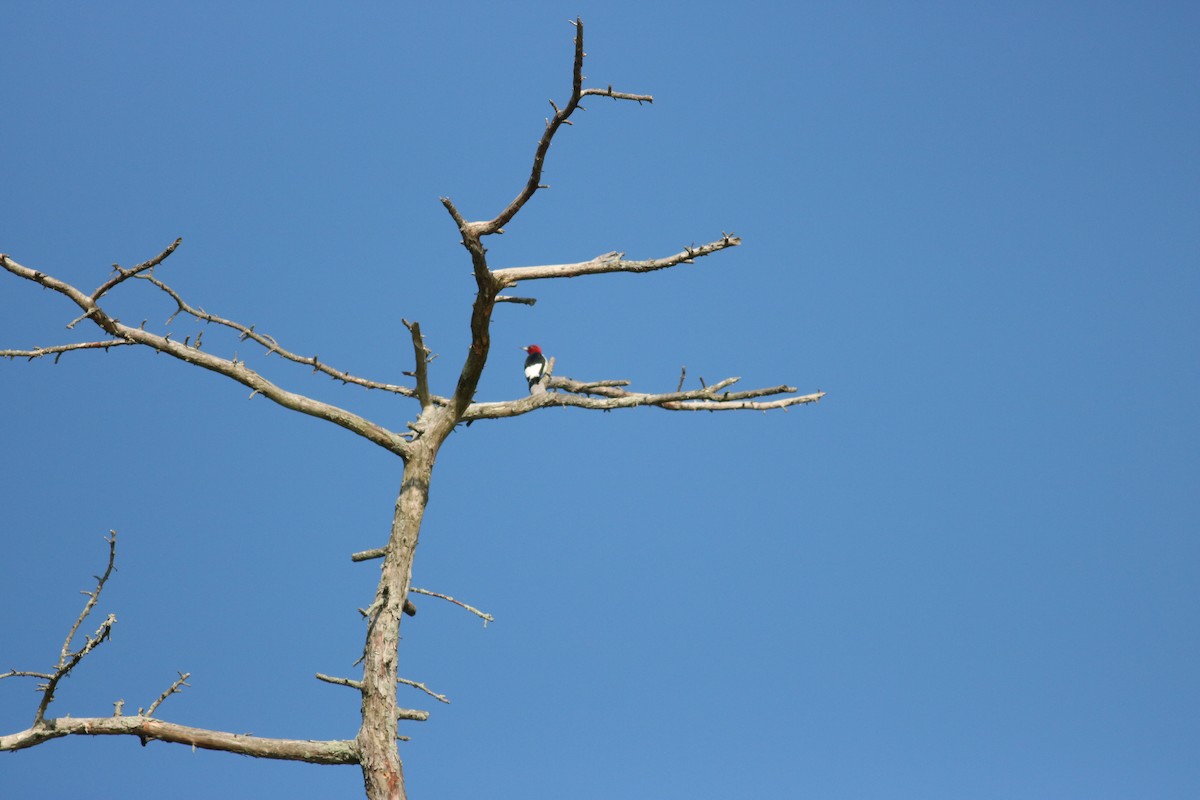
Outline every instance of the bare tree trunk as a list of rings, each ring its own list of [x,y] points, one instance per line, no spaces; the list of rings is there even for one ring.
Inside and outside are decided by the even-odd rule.
[[[417,322],[402,321],[412,335],[415,388],[362,378],[289,350],[253,327],[193,307],[152,272],[181,244],[179,239],[154,257],[130,269],[119,268],[92,293],[0,254],[0,269],[65,296],[83,312],[67,328],[88,319],[110,338],[23,350],[0,350],[0,358],[39,358],[74,351],[140,345],[226,377],[281,406],[335,424],[382,447],[405,462],[387,547],[354,554],[355,561],[384,557],[377,591],[368,611],[362,680],[316,674],[319,680],[361,690],[362,725],[353,741],[281,740],[192,728],[152,718],[161,702],[187,684],[185,672],[146,711],[124,718],[119,700],[111,718],[46,717],[57,686],[87,654],[108,639],[116,616],[111,615],[78,647],[72,643],[113,570],[115,532],[110,540],[108,568],[69,632],[55,664],[49,671],[11,669],[0,678],[37,678],[43,695],[31,728],[0,737],[0,751],[28,748],[65,735],[137,735],[143,742],[153,739],[268,758],[335,764],[360,763],[368,800],[405,800],[403,768],[396,745],[398,719],[428,719],[428,711],[398,710],[397,685],[402,682],[421,687],[439,701],[447,699],[398,674],[398,642],[419,534],[428,500],[431,474],[440,447],[460,423],[512,417],[555,406],[607,411],[648,406],[675,411],[767,410],[817,402],[824,393],[795,396],[797,388],[785,385],[731,392],[734,376],[696,389],[684,389],[685,368],[673,393],[632,392],[628,380],[579,381],[553,374],[554,358],[550,359],[541,392],[501,402],[475,402],[475,394],[490,351],[489,324],[497,302],[533,304],[536,298],[500,295],[500,291],[529,281],[621,272],[647,272],[674,267],[740,244],[742,239],[726,232],[720,239],[659,258],[628,260],[617,250],[575,263],[490,269],[482,237],[498,234],[537,192],[548,187],[541,183],[543,165],[554,136],[588,95],[650,104],[654,97],[583,86],[583,24],[577,18],[571,96],[563,107],[551,101],[553,112],[538,143],[529,177],[519,194],[495,218],[469,222],[449,198],[441,198],[470,254],[477,291],[470,319],[471,341],[452,397],[431,393],[428,367],[432,359]],[[179,306],[175,314],[233,332],[287,361],[302,364],[339,381],[417,399],[422,407],[415,421],[397,432],[344,408],[291,391],[259,374],[236,356],[226,358],[201,349],[201,330],[182,339],[124,324],[101,307],[100,300],[132,278],[152,283]],[[447,595],[428,591],[486,619],[491,617]]]
[[[434,459],[433,448],[416,448],[406,463],[387,550],[375,599],[370,609],[369,627],[364,652],[364,668],[362,686],[362,723],[357,740],[367,797],[371,800],[402,800],[406,797],[402,767],[396,746],[398,655],[399,631],[403,606],[409,590],[412,566],[420,528],[428,498],[429,483]]]

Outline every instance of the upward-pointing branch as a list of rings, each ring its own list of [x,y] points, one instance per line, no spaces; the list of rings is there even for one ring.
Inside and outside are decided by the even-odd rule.
[[[92,300],[98,300],[108,291],[123,281],[152,269],[172,254],[182,241],[182,237],[178,238],[161,253],[129,270],[124,270],[115,264],[113,266],[117,274],[112,277],[98,287],[91,295]]]
[[[467,223],[459,216],[455,216],[461,227],[469,224],[474,230],[475,235],[480,236],[503,232],[502,228],[514,217],[541,186],[541,180],[545,159],[554,136],[563,124],[570,124],[569,120],[584,96],[593,95],[609,97],[615,99],[653,103],[653,97],[649,95],[640,95],[614,91],[611,86],[604,89],[583,89],[584,27],[582,21],[578,18],[573,22],[576,28],[571,96],[561,108],[551,100],[555,113],[549,120],[537,146],[529,179],[518,195],[494,218],[485,222]],[[457,215],[456,211],[448,204],[451,215]]]
[[[485,221],[469,222],[449,198],[442,198],[442,203],[454,220],[462,236],[462,244],[470,253],[478,290],[472,311],[471,322],[472,340],[450,404],[451,413],[456,420],[472,401],[490,349],[490,318],[503,283],[490,271],[481,237],[502,232],[504,228],[542,186],[541,181],[546,156],[556,132],[565,124],[570,124],[570,118],[585,95],[595,95],[639,102],[654,102],[651,96],[615,92],[611,86],[604,89],[583,89],[584,29],[581,19],[574,20],[575,32],[571,96],[561,108],[551,100],[555,115],[549,119],[537,146],[530,175],[521,191],[495,218]]]
[[[423,410],[432,403],[428,383],[428,370],[429,350],[424,344],[418,321],[410,323],[405,319],[401,321],[410,332],[414,349],[415,367],[414,375],[417,386],[417,393]]]
[[[540,187],[544,161],[554,135],[562,125],[566,124],[585,94],[600,94],[617,99],[626,99],[641,102],[653,102],[653,96],[613,92],[611,85],[607,90],[583,89],[582,67],[585,54],[583,48],[583,23],[578,17],[574,23],[576,29],[572,92],[567,104],[560,108],[553,104],[556,112],[548,121],[535,153],[531,174],[526,184],[518,195],[497,217],[483,224],[480,235],[498,233],[508,223]]]

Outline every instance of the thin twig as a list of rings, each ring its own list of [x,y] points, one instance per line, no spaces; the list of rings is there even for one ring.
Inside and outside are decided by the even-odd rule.
[[[567,103],[561,107],[551,101],[556,114],[547,120],[545,128],[536,148],[530,175],[525,185],[515,198],[493,219],[480,223],[468,223],[447,198],[443,198],[443,203],[454,218],[465,238],[469,235],[477,240],[479,236],[502,233],[504,228],[538,190],[545,187],[541,180],[546,156],[555,135],[562,125],[571,125],[570,117],[580,106],[580,100],[587,95],[599,95],[621,100],[630,100],[638,102],[654,102],[650,95],[637,95],[613,91],[611,85],[605,89],[583,89],[584,29],[582,21],[578,18],[572,22],[576,27],[572,73],[572,91]]]
[[[109,555],[106,569],[102,576],[97,576],[97,588],[92,592],[83,592],[89,599],[71,627],[61,649],[58,663],[45,684],[38,688],[44,693],[35,715],[34,726],[41,725],[45,717],[46,710],[53,701],[57,685],[84,657],[111,635],[111,628],[116,622],[116,616],[110,613],[96,630],[93,636],[85,636],[85,644],[77,651],[71,651],[71,643],[77,633],[79,628],[98,602],[98,598],[114,569],[115,558],[116,532],[112,530],[106,540],[109,545]]]
[[[97,349],[107,350],[111,347],[131,345],[135,342],[123,340],[107,340],[101,341],[81,343],[39,348],[27,351],[13,350],[0,350],[0,357],[11,358],[25,358],[32,359],[54,354],[54,360],[56,364],[63,353],[76,350]]]
[[[178,238],[161,253],[129,270],[124,270],[117,265],[113,265],[116,274],[98,287],[91,295],[91,300],[96,301],[112,288],[131,277],[135,277],[144,272],[152,269],[170,256],[181,243],[183,238]]]
[[[450,700],[444,695],[439,694],[431,690],[423,683],[410,680],[405,678],[397,677],[397,682],[406,685],[419,689],[443,703],[449,704]]]
[[[414,587],[410,587],[410,593],[416,593],[439,598],[445,600],[462,608],[480,617],[484,620],[484,627],[490,622],[495,621],[493,616],[474,607],[447,595]]]
[[[235,356],[231,359],[222,358],[171,340],[170,335],[162,336],[124,324],[103,311],[92,298],[73,286],[43,272],[20,265],[6,255],[0,254],[0,267],[18,276],[66,296],[80,308],[89,312],[91,321],[110,335],[141,344],[190,364],[221,374],[242,384],[282,406],[338,425],[404,458],[408,458],[410,446],[403,436],[345,409],[302,395],[285,390],[249,368]],[[137,276],[154,281],[150,275]],[[320,368],[315,358],[310,362]]]
[[[215,315],[187,303],[179,293],[159,279],[151,275],[139,275],[138,278],[150,282],[174,300],[178,308],[171,317],[184,313],[200,321],[229,328],[238,332],[241,339],[250,339],[265,348],[268,355],[275,354],[286,360],[312,367],[316,371],[342,382],[393,393],[408,397],[417,397],[416,392],[410,387],[379,382],[359,377],[321,362],[316,356],[301,356],[282,347],[274,337],[257,332],[254,325],[247,325]],[[444,404],[444,398],[436,398]]]
[[[83,621],[87,617],[98,601],[99,595],[114,569],[116,540],[117,536],[115,530],[110,530],[109,534],[105,539],[109,546],[109,551],[106,569],[102,576],[97,576],[97,587],[94,592],[85,593],[89,599],[70,630],[61,649],[59,667],[63,666],[67,660],[71,642]]]
[[[164,700],[171,695],[182,691],[181,687],[190,685],[186,683],[187,678],[190,677],[190,673],[179,672],[179,678],[173,682],[171,686],[160,695],[149,707],[144,713],[144,716],[150,717]],[[139,708],[139,714],[143,713]]]

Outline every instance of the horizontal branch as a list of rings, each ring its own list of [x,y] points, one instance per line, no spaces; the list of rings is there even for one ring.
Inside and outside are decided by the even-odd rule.
[[[55,354],[55,364],[63,353],[76,350],[97,349],[102,349],[106,350],[111,347],[123,346],[135,344],[133,342],[122,340],[107,340],[37,348],[25,351],[17,350],[0,350],[0,357],[9,358],[25,358],[32,359]]]
[[[408,721],[428,721],[430,717],[430,711],[404,708],[397,708],[397,719]]]
[[[145,741],[156,740],[255,757],[323,764],[356,764],[360,762],[354,740],[321,741],[269,738],[190,727],[162,721],[146,715],[120,717],[47,719],[29,729],[0,737],[0,751],[13,751],[32,747],[49,740],[71,735],[133,735]]]
[[[344,686],[362,691],[362,681],[346,678],[326,675],[322,673],[316,673],[315,676],[317,679],[331,684]]]
[[[721,239],[704,245],[687,247],[678,253],[664,258],[645,260],[626,260],[623,253],[615,252],[606,253],[584,262],[535,266],[505,268],[494,270],[493,275],[500,285],[505,287],[514,285],[521,281],[554,278],[567,278],[588,275],[622,272],[640,273],[654,271],[692,262],[696,259],[741,244],[742,238],[726,233]]]
[[[55,676],[51,673],[46,673],[33,671],[11,670],[5,673],[0,673],[0,679],[12,677],[28,677],[37,678],[45,680],[50,680]]]
[[[472,403],[462,415],[462,422],[518,416],[541,408],[561,406],[607,411],[616,409],[649,406],[675,411],[759,410],[766,411],[813,403],[825,396],[824,392],[796,396],[797,388],[784,385],[734,392],[724,390],[740,379],[729,378],[702,389],[655,394],[634,392],[621,388],[625,381],[582,382],[556,376],[549,379],[547,389],[557,390],[509,401]],[[777,395],[793,395],[769,400],[757,400]]]
[[[639,103],[653,103],[653,96],[649,95],[642,95],[619,92],[614,91],[611,85],[604,89],[592,88],[583,89],[580,96],[598,96],[609,97],[615,99],[635,101]]]
[[[317,741],[267,738],[191,727],[161,721],[151,717],[166,698],[180,691],[189,675],[183,672],[143,713],[140,709],[137,716],[121,716],[123,701],[116,702],[114,716],[99,718],[47,718],[43,715],[53,698],[55,685],[97,645],[108,638],[115,617],[109,615],[100,628],[79,650],[72,651],[72,642],[79,628],[95,606],[115,564],[116,533],[110,531],[108,565],[103,575],[97,577],[97,588],[91,592],[83,592],[89,599],[72,626],[63,644],[55,671],[51,674],[13,671],[0,677],[24,676],[45,678],[48,683],[41,688],[43,696],[32,726],[22,731],[0,736],[0,751],[13,751],[30,748],[50,740],[72,735],[135,735],[145,744],[152,739],[256,757],[324,764],[359,764],[358,750],[354,741]]]

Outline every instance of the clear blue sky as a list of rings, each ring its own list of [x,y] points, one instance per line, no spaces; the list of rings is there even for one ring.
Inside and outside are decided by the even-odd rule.
[[[402,632],[401,673],[452,697],[445,707],[412,690],[401,701],[434,713],[401,748],[413,798],[1195,798],[1200,790],[1200,89],[1200,11],[1191,3],[603,3],[10,4],[1,12],[0,251],[86,288],[184,238],[159,275],[205,309],[255,325],[292,349],[378,380],[400,380],[412,357],[401,317],[419,320],[434,351],[434,388],[449,392],[465,350],[473,280],[441,195],[473,219],[494,215],[519,189],[552,98],[567,96],[573,16],[585,17],[591,84],[655,95],[652,107],[593,100],[551,150],[544,192],[489,247],[494,267],[582,260],[612,249],[647,259],[735,231],[745,246],[666,273],[523,285],[538,306],[498,308],[480,400],[520,397],[522,345],[538,341],[572,378],[630,378],[642,390],[674,389],[679,374],[829,392],[820,405],[770,415],[546,412],[458,431],[441,453],[414,576],[416,585],[460,597],[496,615],[493,626],[428,598]],[[355,693],[313,680],[315,671],[352,676],[378,566],[349,562],[349,553],[384,543],[400,472],[399,460],[341,430],[285,411],[214,375],[132,349],[0,365],[0,670],[48,668],[104,556],[103,533],[119,530],[118,569],[98,612],[118,615],[116,634],[62,687],[54,712],[89,717],[147,705],[184,669],[193,686],[158,712],[169,721],[269,736],[347,739],[358,726]],[[63,740],[0,758],[0,797],[356,797],[362,788],[358,769],[272,763],[120,738]],[[92,338],[63,298],[0,274],[0,349]],[[415,404],[342,387],[212,332],[205,348],[243,358],[281,382],[402,428]],[[115,314],[160,328],[173,308],[142,285],[113,293]],[[0,682],[0,731],[27,727],[38,699],[31,681]]]

